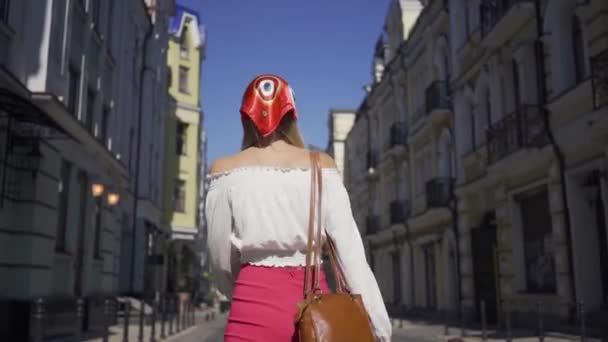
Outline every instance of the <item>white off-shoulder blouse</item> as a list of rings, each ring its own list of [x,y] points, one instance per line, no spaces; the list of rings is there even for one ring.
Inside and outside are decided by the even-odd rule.
[[[209,186],[206,201],[206,217],[208,229],[208,244],[213,272],[220,291],[229,297],[241,265],[246,263],[271,267],[294,266],[304,266],[306,250],[310,193],[310,168],[296,168],[282,169],[273,167],[251,166],[234,169],[227,172],[208,175],[206,180]],[[335,242],[340,263],[353,293],[361,294],[378,341],[390,341],[391,325],[377,282],[366,260],[362,240],[353,217],[349,198],[339,173],[336,168],[323,168],[322,221],[328,234]]]

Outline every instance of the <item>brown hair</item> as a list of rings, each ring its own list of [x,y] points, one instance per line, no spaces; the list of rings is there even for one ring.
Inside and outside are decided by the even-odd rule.
[[[284,116],[276,130],[271,136],[271,142],[277,139],[281,139],[290,144],[299,147],[304,148],[305,144],[293,113],[289,113]],[[242,121],[243,127],[243,137],[241,147],[242,151],[249,147],[259,145],[262,139],[254,123],[247,117],[243,117]]]

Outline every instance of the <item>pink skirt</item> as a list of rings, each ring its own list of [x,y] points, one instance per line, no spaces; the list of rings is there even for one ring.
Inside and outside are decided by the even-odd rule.
[[[265,267],[246,264],[242,266],[234,287],[230,311],[224,335],[224,341],[228,342],[247,341],[297,342],[299,340],[296,334],[294,321],[296,313],[296,305],[303,297],[305,267]],[[329,292],[325,275],[322,270],[320,282],[323,294]]]

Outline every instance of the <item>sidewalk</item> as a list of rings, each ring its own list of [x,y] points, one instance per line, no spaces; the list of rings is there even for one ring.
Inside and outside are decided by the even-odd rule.
[[[162,329],[162,323],[158,320],[155,325],[155,329],[154,333],[156,341],[174,341],[185,335],[191,333],[200,324],[209,320],[217,319],[218,314],[216,309],[211,308],[195,311],[195,320],[194,324],[184,328],[177,329],[174,321],[171,325],[166,321],[164,325],[164,338],[161,337]],[[124,324],[118,324],[110,327],[108,342],[137,342],[140,334],[139,323],[138,318],[132,318],[128,327],[127,336],[128,340],[124,340],[125,334]],[[99,342],[103,341],[101,332],[92,332],[83,337],[83,341],[92,342]],[[142,341],[148,342],[152,340],[152,327],[149,320],[143,328],[143,336]]]
[[[465,329],[465,337],[461,337],[461,329],[457,326],[450,326],[446,335],[445,325],[434,322],[417,321],[404,319],[393,319],[393,333],[395,340],[404,339],[404,341],[410,339],[414,339],[422,341],[432,341],[455,342],[459,341],[472,342],[483,341],[481,329]],[[581,341],[580,336],[547,331],[544,334],[544,342],[550,342]],[[517,342],[535,342],[540,340],[536,332],[520,330],[514,330],[512,333],[512,341]],[[507,337],[503,331],[492,329],[487,329],[485,341],[493,342],[496,341],[506,341]],[[586,337],[585,342],[602,342],[597,338],[592,338]]]

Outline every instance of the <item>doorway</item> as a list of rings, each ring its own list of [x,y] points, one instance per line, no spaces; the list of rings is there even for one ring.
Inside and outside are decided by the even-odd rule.
[[[497,281],[498,267],[496,266],[497,258],[497,237],[494,211],[485,215],[480,226],[471,230],[474,281],[475,295],[475,303],[477,320],[481,321],[481,303],[485,301],[486,322],[490,324],[496,324],[498,320],[498,302]]]

